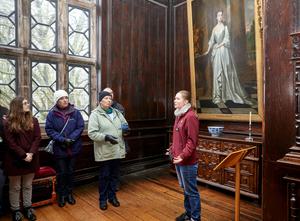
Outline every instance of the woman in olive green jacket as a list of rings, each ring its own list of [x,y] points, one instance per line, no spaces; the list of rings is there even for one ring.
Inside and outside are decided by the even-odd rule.
[[[111,94],[105,91],[101,91],[99,94],[99,105],[90,115],[88,126],[88,135],[94,142],[94,151],[95,161],[99,163],[100,170],[99,173],[99,206],[101,210],[107,210],[107,199],[113,206],[118,207],[120,204],[116,196],[116,185],[118,180],[118,176],[120,168],[120,160],[125,157],[125,145],[123,137],[123,133],[128,132],[128,124],[121,112],[111,107],[112,101]]]

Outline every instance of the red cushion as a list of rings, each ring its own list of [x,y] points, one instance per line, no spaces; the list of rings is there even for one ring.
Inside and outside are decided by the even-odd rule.
[[[40,167],[38,171],[35,174],[35,179],[43,178],[51,176],[55,176],[56,175],[56,171],[51,167],[47,166],[42,166],[44,167]]]

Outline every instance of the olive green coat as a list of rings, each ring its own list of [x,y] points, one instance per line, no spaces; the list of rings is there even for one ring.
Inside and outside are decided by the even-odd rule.
[[[94,153],[95,161],[105,161],[114,159],[118,159],[125,158],[125,145],[124,140],[122,134],[121,124],[127,123],[123,115],[117,110],[113,108],[113,119],[107,114],[105,112],[99,105],[95,110],[93,110],[90,116],[88,124],[88,135],[90,139],[94,141]],[[117,138],[118,144],[114,145],[107,141],[105,141],[105,135],[111,135]]]

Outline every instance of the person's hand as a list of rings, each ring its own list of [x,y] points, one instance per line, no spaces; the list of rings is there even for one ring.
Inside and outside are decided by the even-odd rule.
[[[60,146],[61,146],[61,148],[65,149],[71,146],[75,141],[75,140],[67,138],[65,138],[63,142],[62,142]]]
[[[201,54],[201,56],[205,56],[209,53],[208,49],[205,53]]]
[[[167,149],[166,150],[165,155],[170,155],[170,153],[171,149],[169,148]]]
[[[110,135],[105,135],[105,141],[107,141],[114,145],[114,144],[118,144],[117,137]]]
[[[173,162],[175,164],[177,164],[183,161],[184,160],[180,157],[182,156],[177,156],[179,157],[174,157]]]
[[[75,141],[75,140],[67,138],[65,138],[64,143],[67,147],[68,146],[72,145]]]
[[[26,156],[24,160],[26,162],[31,162],[33,157],[33,154],[31,153],[26,153]]]
[[[216,48],[219,48],[225,45],[225,43],[222,43],[218,45],[217,44]]]
[[[173,161],[173,156],[171,150],[171,148],[167,148],[169,149],[166,149],[166,151],[165,155],[169,156],[170,161]]]

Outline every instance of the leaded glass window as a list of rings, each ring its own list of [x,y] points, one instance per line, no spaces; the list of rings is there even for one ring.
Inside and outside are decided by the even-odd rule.
[[[74,104],[77,109],[79,109],[85,121],[89,119],[88,118],[90,111],[90,67],[84,67],[72,65],[68,65],[69,75],[68,73],[69,81],[69,87],[68,85],[69,96],[70,102]]]
[[[16,46],[16,5],[15,0],[0,0],[0,44],[5,45],[12,46]]]
[[[79,56],[86,57],[90,57],[90,12],[87,10],[74,7],[73,6],[69,6],[69,28],[68,32],[69,40],[69,54]]]
[[[57,4],[55,0],[32,0],[31,3],[31,48],[41,50],[55,52],[57,44],[56,43],[56,32],[57,34],[56,28],[57,14],[56,7],[57,9]]]
[[[32,107],[33,115],[39,119],[39,122],[45,122],[48,111],[54,106],[53,99],[53,94],[57,87],[57,64],[53,63],[32,62],[32,86],[31,84],[32,90],[31,92],[32,96]]]
[[[5,107],[9,107],[9,104],[12,99],[16,96],[16,60],[12,59],[4,58],[0,58],[0,105]]]
[[[91,110],[96,107],[97,89],[99,81],[96,76],[99,71],[97,65],[99,61],[99,46],[100,42],[97,33],[100,33],[100,16],[101,10],[97,10],[100,6],[100,1],[96,0],[0,0],[0,105],[8,107],[12,99],[18,95],[26,97],[32,103],[32,114],[38,118],[40,123],[44,123],[49,110],[53,107],[53,94],[56,89],[64,89],[70,93],[70,102],[75,104],[82,114],[85,121],[87,120]],[[90,80],[95,78],[95,82]]]

